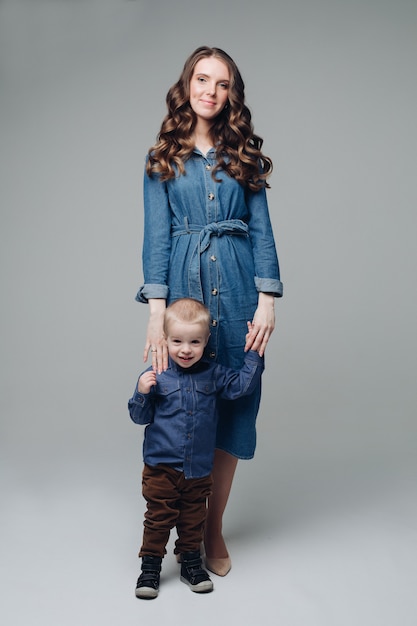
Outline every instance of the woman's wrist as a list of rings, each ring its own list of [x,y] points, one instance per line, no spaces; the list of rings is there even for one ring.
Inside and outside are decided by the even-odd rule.
[[[275,302],[275,298],[274,294],[269,293],[265,292],[259,292],[258,295],[258,303],[268,305],[274,308]]]
[[[166,306],[166,300],[161,298],[153,298],[148,300],[150,315],[154,317],[163,316],[165,312]]]

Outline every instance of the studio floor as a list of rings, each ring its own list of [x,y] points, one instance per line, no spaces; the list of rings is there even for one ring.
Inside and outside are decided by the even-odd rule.
[[[349,479],[337,481],[337,470],[324,467],[312,473],[288,472],[288,479],[276,473],[269,476],[265,462],[272,463],[265,449],[263,459],[240,464],[225,523],[225,532],[233,562],[231,573],[223,579],[213,575],[214,593],[203,595],[193,593],[179,580],[179,568],[172,553],[173,535],[164,561],[159,598],[152,601],[137,600],[133,592],[140,565],[135,553],[140,539],[143,507],[136,478],[132,479],[130,462],[91,467],[74,461],[73,476],[40,476],[39,469],[4,480],[2,509],[1,610],[3,623],[12,626],[68,626],[129,625],[157,622],[183,625],[232,623],[295,626],[394,626],[415,626],[417,617],[416,582],[417,508],[416,487],[410,464],[403,463],[401,472],[388,478],[370,479],[371,472],[360,482],[360,470],[348,473]]]

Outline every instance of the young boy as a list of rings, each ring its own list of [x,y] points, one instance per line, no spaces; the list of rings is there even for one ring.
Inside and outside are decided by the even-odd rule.
[[[136,593],[137,598],[154,598],[158,595],[161,566],[171,529],[176,527],[178,535],[174,551],[181,561],[181,580],[189,585],[192,591],[202,593],[213,591],[213,584],[202,564],[200,552],[206,514],[207,499],[211,492],[211,472],[214,454],[217,419],[216,398],[234,399],[251,393],[261,377],[265,362],[254,350],[246,353],[243,367],[236,371],[204,358],[204,351],[210,335],[210,314],[204,305],[194,299],[184,298],[174,302],[166,309],[164,327],[169,356],[169,368],[159,375],[150,367],[140,377],[133,396],[129,401],[129,414],[135,423],[146,424],[143,448],[144,464],[142,485],[147,507],[144,523],[143,542],[139,554],[142,559],[142,572],[137,582]]]

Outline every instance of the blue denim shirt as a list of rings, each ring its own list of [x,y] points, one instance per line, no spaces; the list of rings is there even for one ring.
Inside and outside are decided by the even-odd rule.
[[[214,148],[205,155],[196,149],[185,164],[185,174],[164,182],[156,175],[144,177],[144,236],[142,257],[143,261],[144,282],[135,299],[144,303],[150,298],[163,298],[169,302],[182,297],[193,297],[205,303],[213,317],[209,346],[210,358],[237,369],[242,365],[244,340],[247,330],[247,321],[252,319],[257,306],[259,291],[271,293],[278,297],[283,292],[274,238],[268,208],[265,189],[255,192],[243,186],[222,171],[216,173],[217,183],[212,176],[212,170],[216,162]]]
[[[215,445],[216,428],[218,415],[216,404],[218,398],[232,400],[252,393],[260,381],[264,366],[264,360],[254,351],[249,351],[244,358],[244,366],[239,370],[233,370],[203,358],[190,369],[183,369],[170,359],[168,370],[157,375],[157,383],[148,394],[139,393],[136,386],[133,396],[129,401],[128,406],[131,418],[135,423],[146,425],[143,447],[144,462],[149,465],[168,464],[184,472],[186,478],[198,478],[210,474],[212,468]]]

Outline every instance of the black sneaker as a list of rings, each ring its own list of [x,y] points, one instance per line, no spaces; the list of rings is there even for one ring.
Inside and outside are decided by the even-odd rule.
[[[162,557],[146,556],[142,557],[142,567],[141,565],[142,572],[137,581],[136,589],[135,593],[136,597],[144,599],[152,599],[158,597]]]
[[[181,581],[188,584],[192,591],[199,593],[205,593],[213,591],[213,584],[206,570],[203,569],[200,551],[182,553],[181,570]]]

